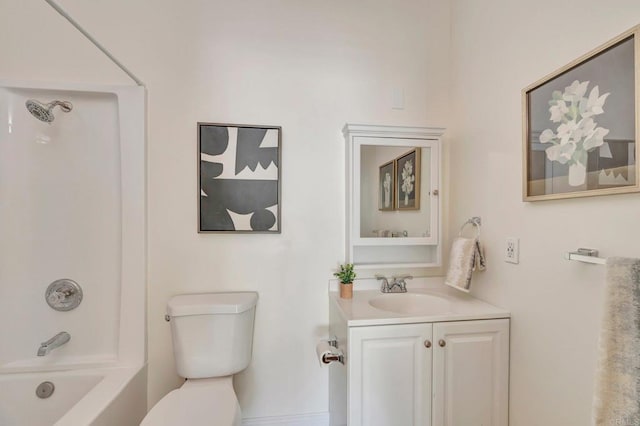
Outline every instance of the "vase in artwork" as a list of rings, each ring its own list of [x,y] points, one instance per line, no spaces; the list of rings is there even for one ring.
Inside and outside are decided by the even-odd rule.
[[[568,182],[570,186],[580,186],[584,184],[586,179],[586,166],[579,162],[575,162],[569,166]]]

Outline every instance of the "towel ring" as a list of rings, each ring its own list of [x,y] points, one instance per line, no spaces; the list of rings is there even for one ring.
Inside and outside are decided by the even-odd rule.
[[[461,236],[463,231],[467,225],[472,225],[475,227],[476,231],[476,237],[478,238],[480,237],[481,223],[481,218],[479,217],[472,217],[463,224],[460,229],[458,236]]]

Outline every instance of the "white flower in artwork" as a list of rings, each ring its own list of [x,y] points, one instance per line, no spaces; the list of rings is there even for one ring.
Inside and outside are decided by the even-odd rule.
[[[385,175],[383,182],[384,198],[384,205],[385,209],[390,207],[391,199],[390,193],[391,189],[391,177],[390,173],[386,172]]]
[[[549,110],[551,114],[551,118],[550,118],[552,122],[561,122],[564,115],[568,113],[568,108],[565,102],[561,100],[558,100],[555,105],[551,106]]]
[[[558,144],[550,147],[546,149],[547,157],[552,161],[556,161],[562,164],[565,164],[570,161],[575,151],[575,144]]]
[[[405,195],[404,200],[404,204],[408,206],[408,198],[409,194],[413,191],[414,187],[415,176],[413,173],[413,160],[407,160],[403,166],[402,175],[402,185],[401,187],[402,191]]]
[[[582,83],[577,80],[575,80],[571,85],[565,88],[565,92],[562,95],[562,99],[567,101],[572,102],[578,101],[583,98],[587,90],[589,83],[589,81],[582,82]]]
[[[604,113],[604,104],[610,93],[600,95],[598,86],[593,87],[586,98],[586,95],[590,81],[581,82],[576,80],[569,86],[565,87],[564,92],[554,91],[549,102],[550,121],[554,123],[560,123],[555,130],[546,128],[539,136],[539,141],[544,144],[552,144],[545,150],[548,160],[570,165],[569,184],[575,186],[582,185],[586,178],[586,169],[587,153],[604,144],[604,137],[609,133],[609,129],[598,127],[593,117]]]

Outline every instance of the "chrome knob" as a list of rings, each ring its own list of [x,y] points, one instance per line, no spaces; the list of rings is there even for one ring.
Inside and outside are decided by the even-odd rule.
[[[440,339],[438,343],[440,347],[445,347],[446,345],[446,341],[442,339]]]
[[[59,311],[68,311],[74,309],[82,302],[83,294],[81,287],[74,281],[70,279],[60,279],[51,283],[47,288],[45,294],[45,299],[48,305],[53,309]]]
[[[430,340],[426,340],[424,341],[424,345],[426,348],[430,348],[432,345],[432,344]]]

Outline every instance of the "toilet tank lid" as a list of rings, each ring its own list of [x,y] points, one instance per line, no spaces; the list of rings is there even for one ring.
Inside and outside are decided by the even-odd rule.
[[[256,306],[258,298],[258,294],[254,292],[235,292],[233,293],[213,293],[191,294],[178,295],[171,298],[168,303],[167,308],[168,315],[172,317],[193,315],[216,314],[236,314],[244,312]]]

